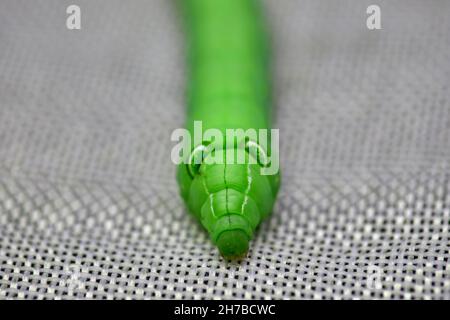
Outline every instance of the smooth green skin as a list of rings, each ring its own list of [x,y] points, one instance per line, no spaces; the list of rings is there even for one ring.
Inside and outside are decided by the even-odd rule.
[[[193,136],[193,121],[202,121],[203,129],[214,128],[221,130],[225,134],[225,129],[270,129],[268,48],[266,34],[257,0],[182,0],[181,4],[183,12],[187,39],[188,57],[188,98],[187,127]],[[191,212],[199,219],[224,257],[229,259],[242,258],[247,254],[249,243],[261,221],[269,215],[272,210],[280,182],[279,174],[271,176],[260,175],[260,165],[247,163],[241,164],[208,164],[204,162],[193,170],[186,163],[178,167],[178,180],[182,196]]]

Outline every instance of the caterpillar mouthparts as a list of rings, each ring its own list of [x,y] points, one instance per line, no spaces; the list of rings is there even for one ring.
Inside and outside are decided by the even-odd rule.
[[[244,258],[247,254],[249,247],[249,242],[250,240],[245,233],[241,230],[237,229],[238,230],[233,230],[225,231],[220,235],[216,242],[216,244],[221,254],[227,259],[234,260],[238,260]]]
[[[206,157],[193,176],[189,170],[189,165],[180,165],[178,175],[181,188],[181,193],[190,211],[195,215],[206,230],[224,258],[233,260],[245,257],[249,248],[249,243],[253,237],[254,233],[261,221],[269,215],[272,210],[279,184],[279,175],[271,176],[262,175],[260,165],[251,163],[248,156],[245,164],[209,164]]]

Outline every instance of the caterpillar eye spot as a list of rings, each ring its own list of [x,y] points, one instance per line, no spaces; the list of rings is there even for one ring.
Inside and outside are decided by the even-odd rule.
[[[193,177],[199,173],[200,168],[204,160],[211,150],[209,144],[202,144],[198,146],[192,151],[187,164],[186,164],[188,172],[192,179]]]
[[[270,165],[270,161],[265,150],[257,143],[251,140],[247,140],[245,146],[246,150],[257,162],[259,166],[264,167],[269,167]]]

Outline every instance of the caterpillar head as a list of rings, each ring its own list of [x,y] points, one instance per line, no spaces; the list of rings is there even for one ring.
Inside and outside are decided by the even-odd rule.
[[[272,210],[279,184],[279,174],[273,175],[263,175],[261,169],[267,164],[261,159],[265,153],[256,143],[248,142],[243,149],[235,148],[201,146],[194,149],[187,164],[180,165],[178,171],[181,193],[190,210],[199,220],[205,228],[223,256],[228,259],[238,259],[244,257],[247,253],[250,241],[256,229],[262,220],[269,215]],[[240,152],[240,161],[238,152]]]

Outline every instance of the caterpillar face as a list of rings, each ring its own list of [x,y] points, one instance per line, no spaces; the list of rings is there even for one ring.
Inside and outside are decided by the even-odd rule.
[[[279,180],[279,175],[273,176],[261,175],[261,168],[259,164],[253,164],[250,160],[252,156],[247,152],[246,162],[242,164],[219,164],[209,162],[208,154],[192,175],[189,165],[180,165],[178,173],[182,195],[188,205],[189,210],[196,216],[208,232],[212,240],[217,246],[222,255],[226,258],[233,259],[245,256],[248,250],[249,244],[257,227],[264,218],[268,216],[272,209],[278,188]],[[215,152],[222,152],[225,158],[226,151],[222,149]]]

